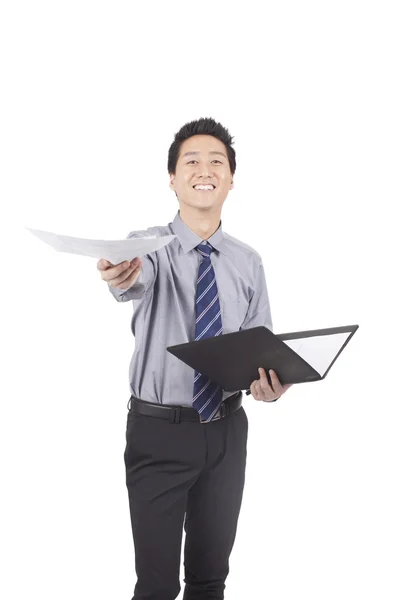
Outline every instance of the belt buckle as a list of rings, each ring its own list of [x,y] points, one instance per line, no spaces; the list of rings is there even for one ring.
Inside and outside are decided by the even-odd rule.
[[[218,420],[225,417],[227,413],[227,411],[225,403],[223,402],[217,412],[211,420],[211,421]],[[207,421],[202,419],[200,416],[200,422],[202,423],[206,423]]]
[[[212,419],[209,422],[211,422],[220,418],[221,413],[220,409],[219,409]],[[202,423],[203,424],[208,422],[205,418],[204,420],[203,418],[200,414],[200,423]]]

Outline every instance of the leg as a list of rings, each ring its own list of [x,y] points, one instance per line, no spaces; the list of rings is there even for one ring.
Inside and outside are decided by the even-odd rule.
[[[208,453],[207,465],[199,478],[189,492],[186,519],[184,526],[186,534],[185,548],[184,552],[185,582],[184,600],[220,600],[224,598],[225,581],[229,571],[229,558],[235,539],[239,514],[241,506],[245,475],[248,423],[244,410],[242,406],[238,411],[221,420],[202,425],[206,430]]]
[[[129,413],[128,417],[126,438],[127,442],[124,455],[131,521],[135,552],[135,565],[138,578],[132,600],[176,600],[181,588],[179,580],[183,527],[188,491],[198,475],[197,465],[202,456],[198,449],[201,444],[196,444],[196,433],[189,431],[191,423],[174,424],[162,419]]]

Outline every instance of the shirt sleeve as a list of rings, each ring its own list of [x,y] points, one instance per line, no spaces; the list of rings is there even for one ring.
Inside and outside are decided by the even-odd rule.
[[[156,253],[153,252],[140,257],[142,264],[141,271],[139,277],[133,286],[125,290],[119,289],[111,286],[107,284],[110,292],[118,302],[124,302],[135,299],[142,299],[150,288],[154,283],[156,277],[157,263]],[[140,231],[134,231],[129,233],[126,239],[133,238],[138,238],[148,236],[148,231],[144,230]]]
[[[254,292],[249,304],[248,310],[244,321],[240,329],[248,329],[259,326],[264,326],[273,332],[273,326],[269,298],[264,269],[262,261],[260,261],[255,275],[254,286]]]
[[[244,321],[239,330],[254,328],[252,327],[265,326],[271,331],[273,331],[273,326],[269,298],[264,269],[262,261],[260,261],[256,273],[254,287],[254,292],[249,304],[248,310]],[[251,393],[250,389],[246,390],[246,396]]]

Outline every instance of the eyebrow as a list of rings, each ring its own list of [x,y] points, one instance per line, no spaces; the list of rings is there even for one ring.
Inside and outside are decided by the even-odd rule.
[[[182,158],[192,155],[197,155],[201,153],[197,151],[191,151],[185,153]],[[226,159],[226,155],[222,152],[216,151],[210,151],[209,154],[212,155],[221,155],[225,157]]]

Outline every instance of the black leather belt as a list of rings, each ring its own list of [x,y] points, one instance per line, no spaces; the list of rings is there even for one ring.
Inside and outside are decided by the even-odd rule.
[[[197,421],[205,424],[208,421],[203,420],[197,410],[188,406],[170,405],[166,405],[144,401],[131,395],[129,402],[128,401],[129,414],[134,413],[168,420],[172,423],[178,423],[181,421]],[[224,417],[234,412],[240,408],[242,404],[242,391],[239,392],[225,399],[220,408],[211,420],[214,421]]]

